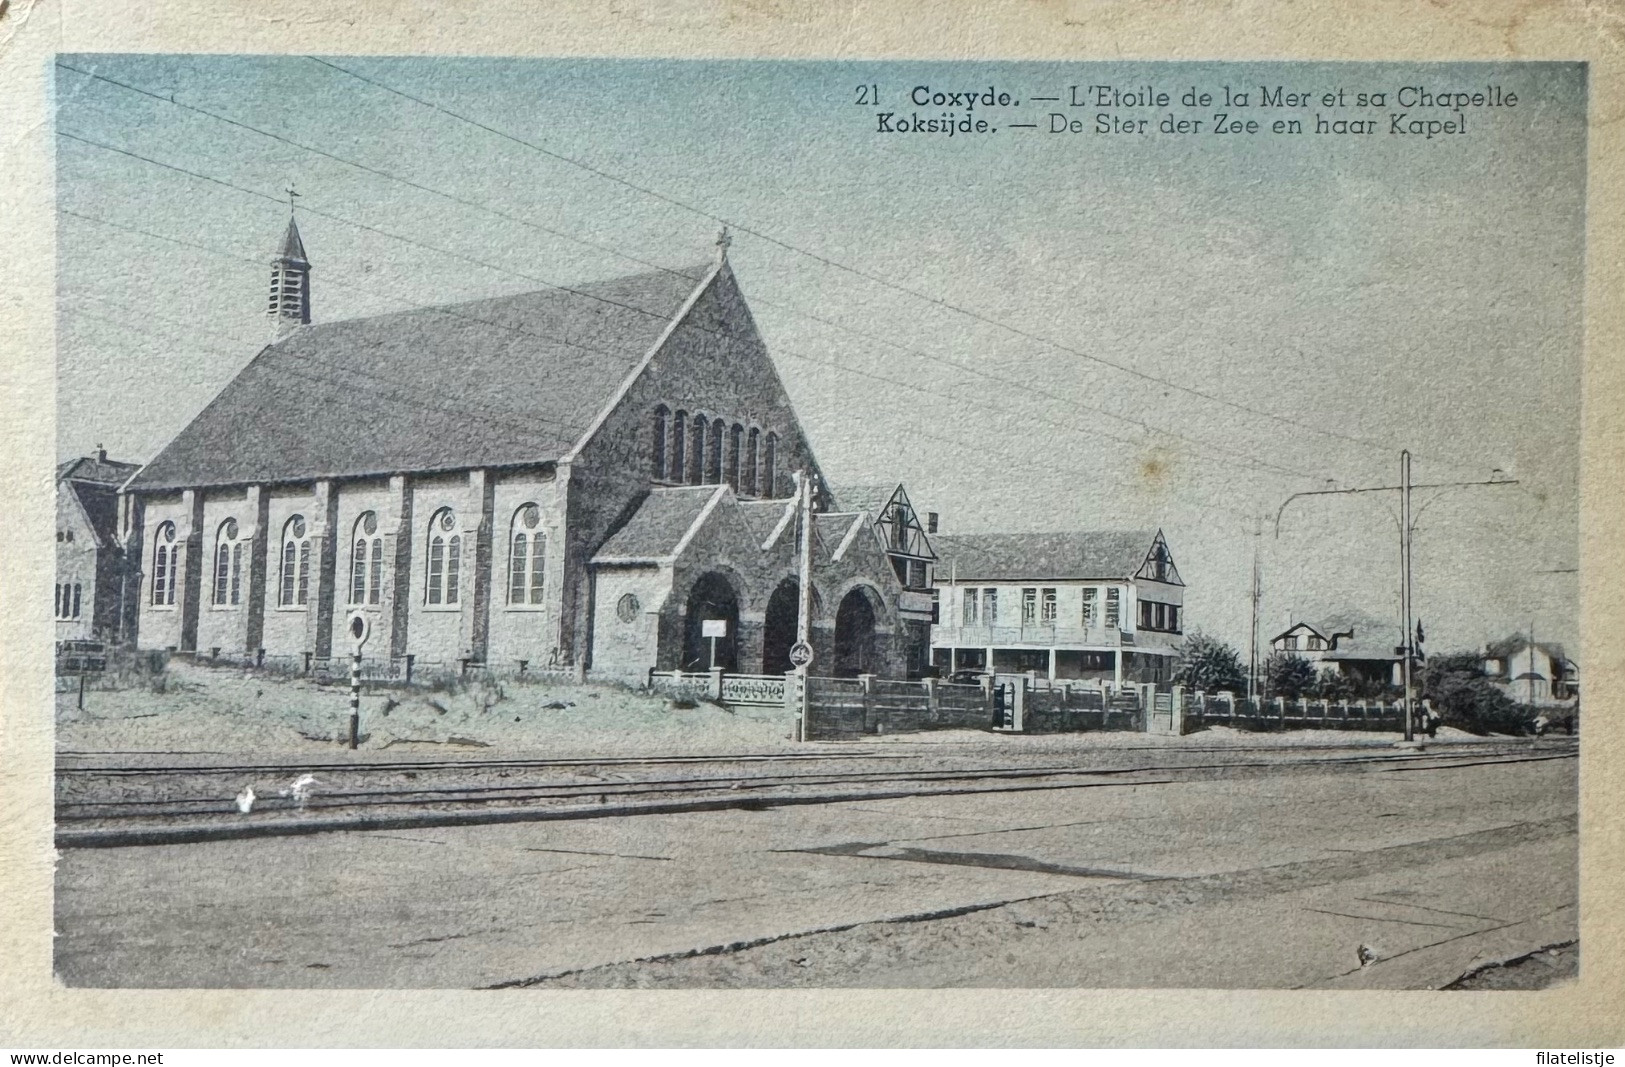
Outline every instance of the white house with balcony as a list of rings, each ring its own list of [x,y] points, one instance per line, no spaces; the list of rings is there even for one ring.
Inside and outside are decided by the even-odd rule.
[[[1008,673],[1035,672],[1050,679],[1102,680],[1119,683],[1170,681],[1182,639],[1184,586],[1161,530],[1011,534],[935,535],[937,614],[931,637],[933,665],[941,675],[968,670]]]

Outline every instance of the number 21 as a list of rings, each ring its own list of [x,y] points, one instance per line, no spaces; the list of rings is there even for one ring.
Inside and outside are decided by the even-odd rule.
[[[878,106],[878,84],[860,85],[856,87],[855,106]]]

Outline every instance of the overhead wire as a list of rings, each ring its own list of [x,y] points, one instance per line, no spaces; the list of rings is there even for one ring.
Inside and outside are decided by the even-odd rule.
[[[479,211],[489,215],[546,233],[651,269],[685,277],[682,272],[606,244],[539,223],[348,158],[219,113],[184,102],[96,72],[86,70],[58,60],[58,67],[226,124]],[[758,297],[759,305],[774,307],[858,337],[870,340],[944,367],[1026,391],[1071,408],[1083,408],[1149,433],[1174,439],[1202,449],[1211,449],[1240,457],[1245,465],[1312,480],[1320,476],[1256,457],[1230,446],[1197,438],[1110,409],[930,353],[789,304]],[[1182,453],[1204,461],[1212,461],[1198,450],[1180,449]],[[558,284],[520,274],[533,282],[559,288]],[[489,269],[501,269],[483,261],[474,261]],[[411,239],[385,233],[402,241]]]
[[[924,302],[1087,361],[1196,397],[1326,437],[1391,452],[1400,446],[1355,434],[1345,433],[1251,405],[1180,383],[1054,340],[972,309],[919,291],[887,277],[844,263],[733,219],[715,213],[593,165],[535,143],[321,57],[306,54],[308,60],[516,144],[721,225],[729,227],[784,250]]]
[[[300,206],[300,211],[467,262],[498,273],[520,278],[553,290],[574,295],[666,321],[670,315],[566,285],[402,235],[305,204]],[[284,202],[273,195],[68,131],[58,130],[59,136],[137,160],[280,205]],[[1076,403],[1067,398],[948,360],[954,369],[998,382],[1010,384],[1066,404]],[[1096,407],[1101,414],[1147,428],[1151,432],[1180,438],[1203,447],[1226,448],[1181,435]],[[1316,479],[1317,475],[1265,461],[1248,460],[1244,465],[1260,469],[1268,469],[1307,479]],[[1231,467],[1235,465],[1190,449],[1176,450],[1201,462]],[[1110,440],[1114,439],[1081,427],[1056,423],[1069,431]],[[689,327],[721,337],[726,335],[689,323]],[[777,349],[793,356],[801,355],[781,344]],[[834,364],[842,371],[855,371],[849,364]]]

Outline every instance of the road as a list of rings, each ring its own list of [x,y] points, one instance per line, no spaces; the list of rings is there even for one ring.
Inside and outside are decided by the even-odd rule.
[[[58,871],[56,971],[67,985],[155,987],[822,986],[1443,987],[1479,966],[1577,939],[1576,759],[1314,767],[1324,753],[1285,753],[1268,769],[1235,778],[1153,773],[1047,788],[401,830],[345,831],[136,847],[63,849]]]

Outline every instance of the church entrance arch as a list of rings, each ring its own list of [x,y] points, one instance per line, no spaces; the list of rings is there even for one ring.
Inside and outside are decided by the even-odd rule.
[[[737,595],[728,579],[717,572],[707,572],[696,581],[688,596],[685,623],[685,636],[682,670],[690,672],[707,671],[712,664],[712,639],[705,635],[704,622],[721,620],[725,625],[725,634],[715,640],[715,665],[729,672],[737,671],[737,652],[739,612]]]
[[[767,604],[764,621],[762,673],[767,674],[781,674],[793,669],[788,654],[797,637],[799,606],[799,586],[796,580],[787,577],[776,587]]]
[[[849,591],[839,604],[836,616],[835,636],[834,675],[840,677],[854,677],[861,674],[874,673],[879,667],[879,658],[876,648],[876,625],[877,613],[874,601],[876,594],[867,587],[860,585]]]

